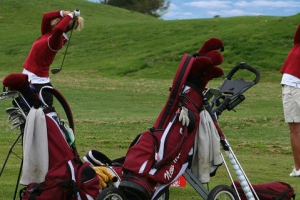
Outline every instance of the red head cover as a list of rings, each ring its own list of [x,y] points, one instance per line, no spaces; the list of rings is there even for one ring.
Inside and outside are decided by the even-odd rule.
[[[3,86],[7,87],[10,90],[15,90],[20,92],[23,93],[26,85],[28,82],[28,76],[27,74],[17,73],[12,73],[4,78],[3,82]]]
[[[220,39],[216,38],[211,38],[207,40],[202,46],[199,50],[198,53],[203,54],[205,54],[213,50],[219,50],[224,48],[223,42]]]
[[[213,50],[205,54],[211,59],[212,65],[212,66],[216,66],[221,64],[223,61],[223,57],[222,55],[219,51]]]

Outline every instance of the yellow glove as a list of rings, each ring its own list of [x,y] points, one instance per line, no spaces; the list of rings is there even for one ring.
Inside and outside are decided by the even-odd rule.
[[[95,166],[97,167],[93,167],[93,168],[99,177],[100,179],[100,184],[102,189],[107,187],[107,183],[113,180],[114,178],[115,180],[115,176],[112,175],[107,169],[107,167],[103,166]]]

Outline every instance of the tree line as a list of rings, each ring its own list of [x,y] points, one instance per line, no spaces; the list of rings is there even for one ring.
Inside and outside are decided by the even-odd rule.
[[[165,14],[170,5],[170,1],[165,2],[165,0],[99,0],[100,2],[101,3],[130,10],[148,15],[158,18],[159,18],[164,14]]]

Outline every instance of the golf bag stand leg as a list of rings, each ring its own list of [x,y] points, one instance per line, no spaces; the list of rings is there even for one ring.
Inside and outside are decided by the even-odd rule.
[[[7,155],[3,165],[0,172],[0,178],[2,174],[9,158],[11,153],[13,153],[13,151],[12,151],[14,147],[17,143],[23,134],[23,131],[21,131],[21,132],[16,139],[9,150],[8,154]]]
[[[203,185],[195,175],[194,176],[190,169],[187,169],[183,175],[184,177],[196,191],[203,199],[207,199],[209,192]]]

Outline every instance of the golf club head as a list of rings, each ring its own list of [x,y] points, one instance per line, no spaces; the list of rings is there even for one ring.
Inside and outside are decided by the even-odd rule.
[[[9,107],[11,108],[7,108],[6,111],[7,114],[10,115],[13,113],[19,112],[19,108],[15,107]]]
[[[19,92],[17,91],[11,91],[7,92],[3,92],[1,95],[0,93],[0,99],[3,100],[7,98],[13,98],[17,95],[19,95]]]
[[[52,70],[51,68],[51,73],[54,74],[55,74],[61,71],[61,68],[53,68]]]
[[[20,117],[22,117],[22,114],[19,112],[14,112],[16,113],[12,113],[8,116],[8,120],[6,121],[11,122],[15,120]]]
[[[8,123],[12,123],[11,128],[11,129],[15,129],[26,122],[26,120],[20,112],[16,111],[16,112],[9,113],[11,114],[9,115],[7,121]]]
[[[21,125],[25,123],[25,120],[21,118],[19,118],[19,119],[15,121],[11,127],[11,129],[15,129]]]

